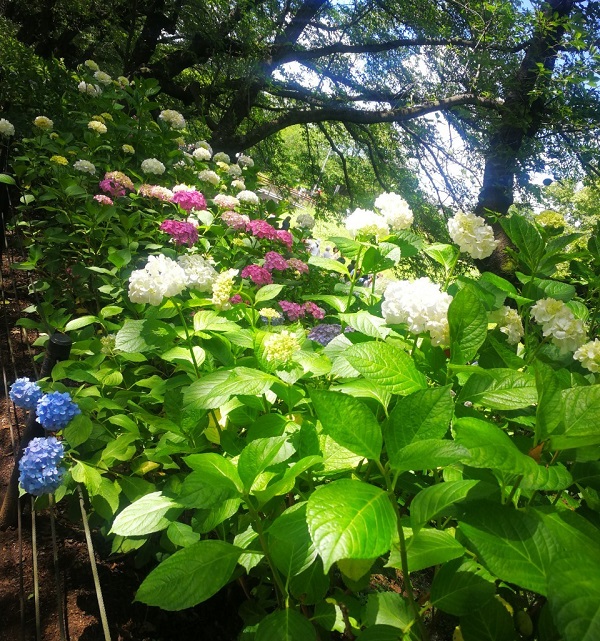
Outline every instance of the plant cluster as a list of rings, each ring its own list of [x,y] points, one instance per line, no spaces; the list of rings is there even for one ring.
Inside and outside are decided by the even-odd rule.
[[[199,604],[236,580],[248,598],[240,610],[244,640],[356,638],[365,641],[427,638],[441,612],[465,641],[526,639],[580,641],[597,633],[600,565],[600,429],[600,353],[597,340],[600,253],[594,239],[577,256],[564,253],[577,234],[561,235],[517,215],[499,221],[513,244],[518,286],[488,271],[472,277],[454,275],[460,251],[453,245],[427,243],[407,228],[413,218],[402,199],[390,193],[373,202],[383,213],[359,209],[349,218],[353,238],[328,238],[339,250],[340,260],[310,252],[310,221],[303,217],[286,229],[280,224],[290,207],[260,200],[257,170],[247,156],[234,160],[202,143],[186,143],[187,124],[180,113],[159,110],[151,100],[157,86],[152,80],[114,81],[88,63],[74,82],[73,111],[37,119],[32,137],[16,142],[12,160],[14,180],[22,191],[19,224],[29,243],[29,260],[20,267],[36,270],[39,320],[29,316],[22,324],[69,332],[74,341],[71,359],[57,363],[34,405],[59,433],[34,460],[41,444],[33,443],[21,470],[34,480],[23,488],[35,494],[53,490],[57,501],[70,501],[78,483],[86,487],[95,524],[112,543],[113,552],[130,552],[151,565],[135,599],[170,611]],[[481,218],[458,214],[449,230],[462,249],[480,258],[495,249],[494,235]],[[443,271],[443,281],[394,279],[394,270],[413,257],[435,262]],[[10,397],[32,408],[38,393],[21,380]],[[578,260],[577,279],[556,279],[557,265]],[[389,580],[399,585],[396,591],[380,589]],[[40,478],[44,462],[51,478]]]

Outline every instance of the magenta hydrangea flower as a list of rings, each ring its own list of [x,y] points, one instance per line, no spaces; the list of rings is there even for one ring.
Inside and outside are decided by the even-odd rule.
[[[320,320],[324,318],[325,314],[325,310],[316,305],[314,302],[308,301],[304,304],[304,308],[308,314],[312,315],[316,320]]]
[[[270,251],[265,254],[264,262],[264,266],[267,270],[271,271],[275,270],[279,271],[283,271],[288,268],[288,263],[281,254],[273,251]]]
[[[238,304],[243,302],[242,296],[239,294],[235,294],[234,296],[230,297],[229,302],[232,304]]]
[[[241,278],[246,278],[252,280],[255,284],[260,286],[270,284],[273,282],[272,277],[269,271],[263,267],[253,264],[254,265],[249,265],[244,268],[241,273]]]
[[[292,248],[293,241],[293,237],[291,233],[286,230],[276,230],[276,235],[275,239],[284,244],[288,249]]]
[[[180,189],[173,194],[172,201],[177,204],[183,209],[187,211],[194,209],[205,210],[207,206],[206,200],[203,194],[195,189]]]
[[[109,194],[113,197],[121,197],[126,195],[128,191],[134,191],[135,188],[130,178],[122,172],[118,171],[106,172],[104,178],[99,184],[100,187],[104,192]]]
[[[279,305],[284,313],[286,314],[289,320],[293,322],[306,315],[306,310],[304,306],[299,304],[288,301],[279,301]]]
[[[94,196],[94,200],[103,205],[113,205],[113,201],[110,197],[103,194],[99,194]]]
[[[291,258],[287,261],[289,269],[294,269],[301,273],[308,274],[309,272],[309,265],[299,259],[295,258]]]
[[[262,239],[276,240],[278,237],[278,231],[268,223],[262,220],[252,220],[247,223],[246,228],[247,231],[257,238]]]
[[[247,225],[250,221],[248,215],[243,215],[233,211],[224,211],[221,216],[222,221],[229,227],[237,231],[242,231],[247,229]]]
[[[160,226],[160,230],[163,231],[171,236],[176,245],[186,245],[190,247],[194,245],[198,240],[198,229],[191,223],[174,220],[165,220]]]

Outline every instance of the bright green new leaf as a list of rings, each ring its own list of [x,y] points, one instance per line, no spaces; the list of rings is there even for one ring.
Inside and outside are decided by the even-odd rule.
[[[448,319],[450,331],[450,350],[452,363],[464,364],[474,359],[478,351],[485,341],[487,334],[487,328],[488,322],[486,310],[478,295],[474,286],[468,284],[455,295],[448,309]]]
[[[383,387],[393,394],[404,396],[416,391],[427,387],[427,381],[424,375],[418,370],[409,354],[389,344],[381,342],[367,342],[353,345],[346,350],[343,355],[350,365],[366,378],[375,382]]]
[[[258,475],[270,466],[285,461],[295,453],[295,449],[289,441],[287,436],[256,439],[248,444],[243,450],[239,458],[238,465],[238,470],[239,476],[248,491]]]
[[[240,495],[234,479],[224,473],[224,468],[213,466],[209,460],[203,464],[198,464],[194,471],[186,476],[177,495],[177,501],[187,508],[212,508],[227,500]],[[217,454],[194,455],[198,456],[217,457]],[[237,477],[234,466],[228,462],[234,470],[233,476]]]
[[[376,625],[387,625],[404,630],[409,629],[414,619],[411,609],[406,599],[396,592],[375,592],[368,595],[363,623],[369,627]]]
[[[265,302],[271,300],[279,295],[282,290],[284,286],[279,284],[270,284],[262,287],[256,292],[255,297],[255,303]]]
[[[313,455],[305,457],[295,463],[284,472],[283,477],[269,484],[267,488],[263,490],[257,490],[253,492],[257,497],[262,505],[276,496],[280,496],[288,493],[294,488],[297,477],[312,467],[322,464],[323,460],[320,456]]]
[[[126,319],[123,326],[117,333],[115,345],[117,349],[127,353],[142,353],[150,350],[156,347],[163,347],[168,344],[176,337],[176,333],[174,329],[162,321],[146,319],[147,320],[138,320]]]
[[[409,571],[414,572],[464,556],[465,549],[448,530],[422,529],[407,540],[407,556]],[[393,545],[387,566],[402,569],[400,552],[396,544]]]
[[[288,609],[275,611],[261,621],[256,631],[255,637],[255,641],[316,641],[316,632],[312,624],[303,616],[294,610]]]
[[[310,394],[316,414],[321,422],[324,433],[332,437],[335,441],[355,454],[371,459],[378,459],[382,446],[382,438],[381,429],[375,417],[367,406],[359,400],[341,393],[321,390],[311,390]]]
[[[434,260],[441,265],[447,270],[451,269],[456,262],[459,252],[458,248],[453,245],[451,245],[440,243],[433,243],[424,247],[423,251]]]
[[[331,271],[339,273],[350,279],[350,275],[347,268],[347,267],[338,261],[333,259],[316,256],[311,256],[308,261],[308,264],[323,269],[327,271]]]
[[[99,321],[98,317],[91,315],[86,315],[74,319],[68,322],[65,326],[65,332],[73,331],[82,328]]]
[[[502,216],[500,222],[504,230],[510,239],[519,251],[518,257],[532,271],[536,269],[544,253],[545,248],[545,244],[541,235],[534,225],[522,216],[514,214],[508,218]]]
[[[370,337],[377,339],[384,339],[393,331],[387,327],[384,319],[373,315],[364,310],[355,313],[339,314],[339,319],[355,330]]]
[[[552,449],[568,449],[582,447],[587,447],[600,444],[600,430],[598,426],[600,422],[600,384],[582,387],[576,387],[564,390],[562,396],[564,407],[563,419],[561,428],[555,430],[550,436],[550,440]]]
[[[348,479],[341,479],[319,487],[309,498],[307,509],[307,521],[311,537],[323,561],[326,573],[338,559],[371,559],[379,557],[390,550],[392,539],[396,531],[396,516],[387,494],[382,490],[370,484]]]
[[[242,550],[226,542],[217,540],[207,540],[196,543],[174,553],[151,572],[142,583],[136,594],[136,600],[149,605],[157,606],[164,610],[175,611],[191,607],[208,599],[229,582]]]
[[[451,440],[428,439],[411,443],[395,453],[389,460],[390,466],[396,471],[434,469],[461,462],[468,462],[470,455],[469,451],[463,446]]]
[[[267,531],[269,553],[276,567],[287,577],[299,575],[312,565],[317,557],[317,550],[311,539],[306,518],[307,503],[301,503],[293,506],[277,517]]]
[[[111,533],[126,536],[140,536],[166,529],[175,518],[167,518],[167,513],[171,510],[178,515],[181,511],[181,506],[172,499],[157,491],[144,496],[125,508],[116,518],[111,529]]]

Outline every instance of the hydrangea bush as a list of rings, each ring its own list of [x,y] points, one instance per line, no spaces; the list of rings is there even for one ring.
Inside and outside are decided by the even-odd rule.
[[[488,256],[497,245],[491,227],[480,218],[460,212],[448,222],[454,245],[432,242],[408,228],[414,217],[401,194],[373,195],[373,210],[358,209],[346,218],[347,235],[320,240],[339,249],[340,260],[322,254],[311,234],[314,221],[285,202],[276,205],[261,200],[257,173],[250,156],[227,157],[203,141],[188,141],[186,118],[170,109],[152,119],[153,80],[111,81],[87,63],[74,82],[75,115],[49,114],[26,139],[15,142],[14,177],[22,192],[20,225],[31,248],[27,268],[37,268],[43,323],[31,316],[22,323],[68,331],[74,340],[71,359],[57,363],[35,406],[61,440],[32,443],[21,467],[23,489],[35,494],[54,490],[58,501],[70,501],[77,483],[86,487],[96,527],[111,541],[113,553],[129,552],[149,564],[136,600],[171,611],[195,606],[239,578],[248,600],[240,609],[244,640],[426,639],[440,617],[465,641],[524,639],[579,641],[593,638],[597,625],[600,524],[600,400],[598,322],[600,250],[592,237],[587,250],[571,256],[567,250],[580,234],[557,234],[516,213],[499,221],[514,246],[515,282],[486,271],[455,275],[458,262]],[[438,267],[442,279],[406,277],[407,260]],[[10,397],[33,408],[30,382],[16,382]],[[86,127],[99,114],[108,130],[100,135]],[[573,279],[558,279],[556,269],[569,260]],[[280,228],[287,215],[292,217],[290,230]],[[68,164],[50,161],[59,154]]]

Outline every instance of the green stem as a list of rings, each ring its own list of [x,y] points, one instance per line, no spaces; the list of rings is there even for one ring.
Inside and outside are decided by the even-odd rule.
[[[357,278],[357,276],[360,272],[361,266],[362,252],[363,248],[362,245],[359,248],[356,259],[355,267],[351,279],[351,283],[348,296],[348,300],[346,310],[347,311],[349,310],[352,302],[352,298]]]
[[[200,370],[193,349],[191,338],[183,312],[181,306],[175,298],[171,298],[177,310],[183,326],[186,337],[186,341],[188,348],[190,352],[192,361],[197,378],[200,378]]]
[[[450,280],[455,270],[458,260],[460,254],[457,253],[454,260],[449,268],[446,272],[444,281],[443,285],[441,289],[445,292],[449,286]]]
[[[517,480],[513,486],[509,495],[506,501],[506,503],[510,503],[513,499],[519,486],[523,479],[523,475],[520,475],[517,479]]]

